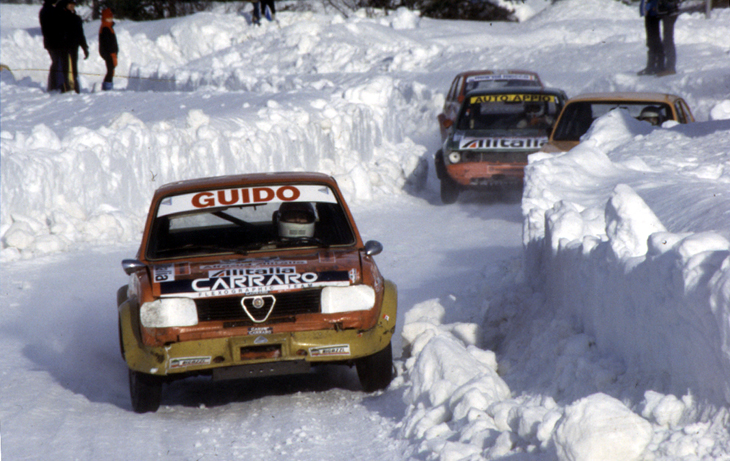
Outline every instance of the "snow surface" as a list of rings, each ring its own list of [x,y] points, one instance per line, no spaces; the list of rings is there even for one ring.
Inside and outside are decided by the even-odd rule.
[[[730,10],[682,14],[677,23],[678,75],[662,78],[635,76],[645,61],[643,24],[634,6],[607,0],[565,0],[551,4],[534,0],[519,6],[520,24],[429,20],[407,10],[370,16],[364,10],[345,18],[313,1],[311,11],[279,11],[276,22],[251,27],[249,5],[163,21],[116,23],[121,50],[114,92],[100,92],[104,64],[96,52],[98,22],[84,25],[92,57],[80,62],[82,94],[49,95],[43,90],[49,60],[42,46],[36,6],[0,4],[0,60],[12,70],[0,72],[0,222],[2,277],[0,320],[0,433],[5,459],[353,459],[477,460],[502,458],[548,460],[730,459],[728,425],[730,397],[730,84]],[[386,250],[377,259],[382,272],[399,285],[398,331],[394,339],[399,375],[384,393],[362,394],[352,369],[326,368],[305,377],[217,383],[194,379],[168,385],[160,412],[140,416],[130,411],[125,366],[117,350],[114,293],[126,280],[118,262],[134,255],[152,191],[163,183],[200,176],[278,170],[314,170],[334,175],[341,184],[365,238],[381,240]],[[663,91],[683,96],[699,123],[654,128],[617,110],[598,120],[579,146],[566,154],[532,154],[522,197],[467,193],[453,206],[440,206],[431,155],[440,147],[436,118],[454,73],[471,68],[521,68],[537,71],[545,83],[573,95],[595,91]]]

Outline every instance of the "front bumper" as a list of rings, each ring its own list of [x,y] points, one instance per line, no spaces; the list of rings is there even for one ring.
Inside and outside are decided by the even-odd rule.
[[[274,334],[258,334],[177,342],[164,346],[144,346],[135,331],[139,331],[133,314],[134,304],[128,300],[120,306],[120,326],[124,357],[130,369],[149,374],[165,376],[206,373],[210,371],[215,378],[237,378],[251,375],[299,373],[306,370],[309,365],[319,363],[346,362],[371,355],[383,349],[389,344],[395,329],[397,310],[397,290],[393,282],[386,282],[385,293],[376,326],[366,331],[353,329],[300,331]]]
[[[524,169],[527,164],[522,162],[508,163],[480,162],[465,162],[456,164],[449,164],[445,165],[448,176],[460,185],[469,187],[492,186],[511,184],[522,184],[524,176]]]

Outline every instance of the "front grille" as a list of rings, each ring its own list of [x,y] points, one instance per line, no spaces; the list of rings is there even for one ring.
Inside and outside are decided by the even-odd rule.
[[[274,323],[284,321],[292,321],[295,315],[310,313],[317,313],[321,312],[320,303],[321,288],[294,292],[289,292],[272,294],[276,300],[272,311],[267,321]],[[195,299],[199,321],[235,321],[235,326],[256,325],[245,312],[241,304],[242,296],[229,297]]]

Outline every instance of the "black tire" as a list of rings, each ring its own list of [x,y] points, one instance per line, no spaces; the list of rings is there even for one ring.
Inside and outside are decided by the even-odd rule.
[[[365,392],[372,392],[387,388],[393,378],[393,372],[392,349],[391,342],[384,349],[372,355],[356,360],[356,366],[358,377]]]
[[[137,413],[156,412],[160,406],[163,380],[159,377],[131,370],[129,370],[129,384],[132,407],[133,411]]]
[[[122,304],[128,299],[127,294],[127,290],[128,286],[124,285],[118,289],[117,294],[117,308]],[[122,359],[125,359],[121,324],[121,320],[118,316],[118,330],[119,346]]]
[[[127,293],[128,287],[129,286],[125,285],[119,288],[117,292],[117,307],[118,307],[125,302],[128,298]]]
[[[460,190],[458,183],[457,183],[449,177],[447,176],[442,178],[440,182],[441,187],[440,188],[441,201],[445,204],[452,204],[456,202],[458,198]]]

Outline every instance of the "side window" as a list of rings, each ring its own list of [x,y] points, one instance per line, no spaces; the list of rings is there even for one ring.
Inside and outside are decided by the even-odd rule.
[[[462,78],[459,78],[457,83],[456,92],[457,101],[460,103],[463,101],[463,98],[459,98],[462,94],[462,89],[464,85],[465,78],[461,77]]]
[[[684,109],[679,101],[675,101],[675,111],[676,111],[679,123],[683,123],[681,124],[687,123],[687,118]]]
[[[456,99],[456,88],[457,84],[460,79],[459,75],[452,81],[452,84],[446,98],[447,102],[452,101]]]
[[[683,109],[683,111],[685,114],[687,122],[685,123],[690,123],[695,121],[695,120],[689,108],[689,107],[684,100],[680,99],[679,101],[680,105]]]

